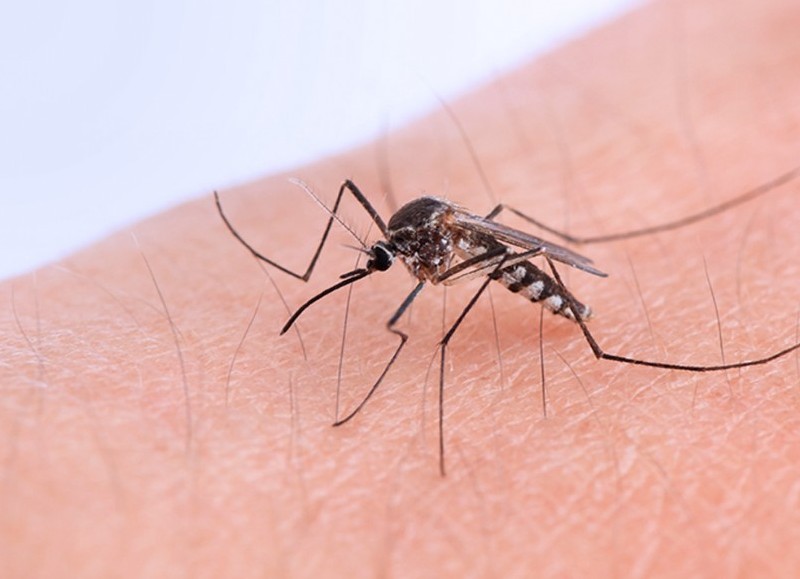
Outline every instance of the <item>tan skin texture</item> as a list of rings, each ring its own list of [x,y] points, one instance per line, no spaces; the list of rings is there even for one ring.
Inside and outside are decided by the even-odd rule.
[[[544,318],[548,418],[542,416],[537,308],[497,286],[493,290],[503,371],[500,376],[489,300],[482,298],[453,342],[447,366],[446,404],[447,478],[439,477],[436,429],[436,363],[424,381],[442,326],[442,288],[428,286],[401,327],[413,336],[405,353],[364,411],[346,426],[332,428],[345,291],[312,307],[298,322],[310,361],[305,363],[296,333],[277,336],[289,313],[257,264],[223,227],[209,194],[139,225],[98,244],[62,262],[3,284],[0,428],[0,564],[1,576],[413,576],[514,576],[791,575],[800,570],[800,376],[796,355],[763,367],[704,376],[596,361],[573,324],[547,314]],[[800,124],[800,13],[794,0],[690,1],[652,4],[450,105],[470,138],[496,197],[575,233],[613,232],[674,219],[732,197],[797,165]],[[611,276],[605,280],[563,269],[571,288],[597,312],[589,327],[610,352],[678,362],[719,363],[719,329],[703,261],[718,305],[727,362],[762,355],[796,341],[800,273],[800,183],[794,181],[768,196],[696,226],[632,241],[577,247]],[[355,180],[388,220],[387,188],[402,202],[422,193],[445,195],[479,213],[493,206],[453,122],[441,110],[369,147],[222,193],[223,203],[242,234],[266,253],[300,269],[312,251],[325,216],[287,177],[303,178],[329,203],[344,177]],[[401,264],[360,284],[353,296],[339,416],[363,396],[396,342],[382,326],[414,284]],[[308,285],[271,272],[288,303],[296,307],[355,264],[354,239],[339,231]],[[451,322],[478,284],[448,289],[446,318]],[[368,230],[364,214],[348,202],[345,218],[362,234]],[[257,315],[226,379],[238,345],[256,307]]]

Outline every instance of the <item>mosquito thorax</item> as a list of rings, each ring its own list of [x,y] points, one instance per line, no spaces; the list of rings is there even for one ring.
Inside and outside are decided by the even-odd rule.
[[[387,239],[398,255],[406,264],[414,276],[421,280],[434,280],[450,267],[454,254],[454,232],[449,225],[453,207],[447,200],[426,196],[414,200],[401,207],[390,219],[387,229]]]

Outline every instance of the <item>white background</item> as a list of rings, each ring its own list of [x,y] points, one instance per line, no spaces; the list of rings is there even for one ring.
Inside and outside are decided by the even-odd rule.
[[[0,279],[39,267],[129,223],[213,189],[300,164],[369,139],[435,106],[437,93],[446,99],[491,76],[571,38],[627,9],[633,0],[351,0],[215,0],[27,0],[3,9],[0,31]]]

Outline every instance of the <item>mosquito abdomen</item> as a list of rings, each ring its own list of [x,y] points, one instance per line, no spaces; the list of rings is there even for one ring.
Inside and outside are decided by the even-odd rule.
[[[546,273],[534,265],[528,262],[521,262],[490,274],[491,278],[497,281],[513,293],[518,293],[533,302],[539,302],[547,309],[554,313],[572,320],[576,319],[573,312],[557,283]],[[586,321],[591,315],[591,309],[580,302],[576,302],[579,307],[579,316]]]

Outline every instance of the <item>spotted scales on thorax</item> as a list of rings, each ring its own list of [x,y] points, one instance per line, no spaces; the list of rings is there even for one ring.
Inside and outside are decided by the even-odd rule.
[[[422,197],[403,206],[392,216],[387,227],[387,248],[396,253],[416,278],[436,284],[443,281],[442,275],[462,260],[475,259],[474,271],[481,270],[492,279],[497,281],[513,293],[518,293],[532,302],[541,302],[549,311],[574,320],[574,314],[558,284],[552,277],[527,260],[514,261],[515,251],[498,239],[508,240],[528,251],[541,247],[542,252],[558,260],[591,272],[596,272],[587,259],[559,246],[528,236],[514,243],[519,232],[468,212],[446,200],[434,197]],[[577,301],[581,318],[586,319],[592,314],[589,307]],[[482,255],[495,256],[480,263]]]

